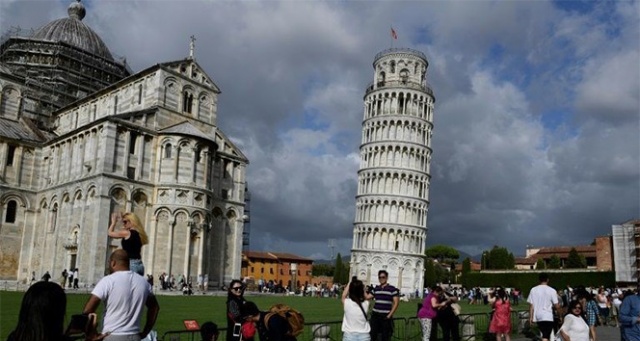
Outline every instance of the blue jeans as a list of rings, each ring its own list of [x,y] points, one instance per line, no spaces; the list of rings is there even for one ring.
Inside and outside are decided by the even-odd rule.
[[[129,264],[131,272],[137,273],[142,276],[144,276],[145,270],[144,266],[141,259],[130,259],[130,264]]]
[[[370,341],[371,337],[369,333],[348,332],[344,332],[343,335],[343,341]]]

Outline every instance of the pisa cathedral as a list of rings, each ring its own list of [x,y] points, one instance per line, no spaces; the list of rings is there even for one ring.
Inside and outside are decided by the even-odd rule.
[[[386,270],[389,274],[388,282],[408,294],[422,291],[424,284],[424,257],[427,232],[427,215],[429,204],[431,145],[435,96],[425,80],[428,64],[426,57],[422,52],[409,49],[393,48],[380,52],[374,59],[374,81],[365,91],[363,127],[356,201],[356,211],[351,258],[351,272],[367,283],[376,284],[378,270]]]
[[[48,270],[56,281],[63,269],[79,268],[80,283],[92,285],[105,275],[108,256],[121,243],[106,236],[112,212],[132,211],[142,219],[149,237],[149,244],[142,248],[146,272],[157,276],[162,273],[192,276],[207,274],[210,286],[218,286],[240,276],[244,224],[247,219],[245,208],[247,158],[217,127],[217,103],[220,90],[193,57],[193,48],[186,59],[157,64],[136,73],[132,72],[125,62],[114,57],[99,36],[83,22],[86,8],[78,1],[69,6],[68,17],[52,21],[25,37],[14,32],[2,37],[0,48],[0,279],[21,281],[29,279],[34,271],[38,279]]]

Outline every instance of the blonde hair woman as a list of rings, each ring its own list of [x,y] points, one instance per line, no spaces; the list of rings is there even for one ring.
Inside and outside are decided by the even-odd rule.
[[[122,239],[122,247],[128,254],[130,261],[130,270],[143,276],[144,276],[144,266],[141,259],[141,250],[142,246],[148,243],[148,237],[140,220],[134,213],[128,212],[126,213],[112,213],[111,218],[111,223],[108,232],[109,237]],[[123,227],[116,232],[115,227],[121,220]]]

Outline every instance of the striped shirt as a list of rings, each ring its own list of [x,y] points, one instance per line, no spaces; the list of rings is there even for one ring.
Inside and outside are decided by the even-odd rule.
[[[375,287],[372,293],[374,295],[375,303],[372,311],[376,313],[386,314],[390,313],[393,306],[393,298],[399,296],[399,290],[393,286],[388,284],[383,287],[379,285]]]

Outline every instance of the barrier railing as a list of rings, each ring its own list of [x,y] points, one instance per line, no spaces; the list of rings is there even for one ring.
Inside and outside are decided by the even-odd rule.
[[[488,313],[479,313],[477,314],[461,314],[459,317],[460,321],[459,328],[461,340],[468,341],[495,340],[494,336],[488,333],[489,326],[491,315]],[[306,323],[303,333],[297,337],[297,341],[338,341],[342,340],[342,333],[341,328],[342,320],[324,322]],[[421,326],[419,320],[415,316],[410,318],[398,318],[394,319],[394,330],[392,341],[417,341],[421,340],[422,336]],[[528,312],[519,312],[515,311],[511,313],[512,331],[512,335],[527,335],[531,333],[528,323]],[[199,331],[193,331],[182,330],[178,331],[166,331],[159,340],[166,341],[201,341]],[[226,336],[226,328],[221,328],[218,340],[224,340]],[[442,338],[442,331],[438,327],[438,339]]]

